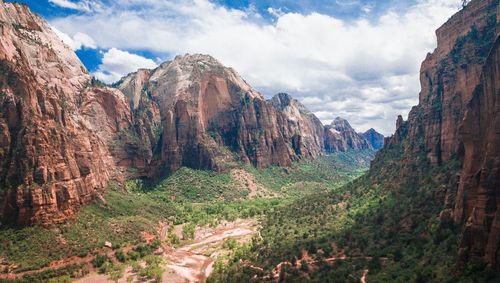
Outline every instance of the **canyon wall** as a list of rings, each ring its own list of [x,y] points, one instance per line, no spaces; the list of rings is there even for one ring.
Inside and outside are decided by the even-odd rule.
[[[459,164],[456,171],[448,172],[448,178],[444,180],[436,197],[443,202],[443,213],[452,216],[458,224],[465,226],[465,232],[461,235],[460,254],[462,260],[467,261],[471,258],[482,258],[489,266],[500,268],[499,252],[500,238],[499,211],[500,199],[499,140],[500,126],[498,101],[500,94],[498,86],[499,76],[498,46],[500,5],[498,0],[476,0],[470,2],[465,8],[458,12],[436,31],[438,45],[433,53],[428,54],[422,65],[420,73],[421,91],[419,95],[419,104],[413,107],[406,122],[400,115],[397,121],[395,134],[385,140],[386,145],[377,155],[372,164],[372,170],[382,168],[381,172],[389,172],[395,165],[394,160],[387,162],[387,154],[392,149],[401,148],[398,164],[399,172],[396,179],[386,181],[386,185],[393,188],[401,185],[405,181],[414,184],[421,182],[432,168],[439,168],[455,162]]]
[[[30,12],[26,6],[0,2],[0,103],[1,107],[0,120],[0,214],[3,222],[23,224],[30,224],[34,222],[59,222],[74,214],[79,205],[90,202],[97,194],[102,193],[109,179],[114,176],[112,159],[105,144],[79,115],[79,106],[84,97],[82,93],[91,83],[91,78],[72,50],[64,44],[43,20]]]

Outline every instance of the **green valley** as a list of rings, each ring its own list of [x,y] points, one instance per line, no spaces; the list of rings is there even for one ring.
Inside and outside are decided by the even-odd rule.
[[[204,227],[215,227],[224,221],[229,222],[239,219],[254,219],[261,225],[300,201],[320,198],[338,190],[345,184],[365,173],[373,156],[373,150],[341,152],[320,157],[314,160],[299,161],[289,168],[272,166],[264,169],[258,169],[245,165],[237,165],[225,172],[216,172],[182,168],[166,178],[155,182],[137,179],[125,182],[122,186],[115,183],[110,185],[104,199],[96,199],[93,204],[84,207],[76,218],[64,224],[47,227],[36,226],[19,229],[5,228],[0,230],[1,245],[0,256],[4,258],[3,266],[18,274],[18,279],[22,281],[22,275],[29,281],[52,277],[56,274],[72,276],[80,276],[98,267],[89,264],[91,258],[101,255],[109,256],[117,264],[123,261],[130,265],[139,258],[133,251],[138,247],[143,246],[151,253],[162,244],[176,246],[191,240],[195,230]],[[170,228],[163,241],[158,241],[158,229],[162,223]],[[47,276],[37,271],[55,269],[61,269],[59,273],[49,272]],[[172,232],[175,225],[184,227],[179,235]],[[76,257],[72,262],[76,265],[68,264],[63,260],[72,256]],[[157,239],[152,242],[145,239],[145,234]],[[105,247],[105,241],[113,244],[111,249]],[[277,229],[288,229],[285,224]],[[105,272],[111,273],[113,269],[107,268]],[[151,244],[155,248],[146,248]],[[262,233],[269,233],[265,228]]]

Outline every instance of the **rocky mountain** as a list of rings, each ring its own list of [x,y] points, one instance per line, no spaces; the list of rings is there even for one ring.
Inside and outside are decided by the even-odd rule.
[[[233,69],[225,67],[209,55],[184,55],[164,63],[152,70],[142,69],[128,75],[111,87],[107,86],[92,78],[72,50],[61,41],[44,20],[31,12],[25,5],[0,2],[0,106],[0,219],[4,222],[23,225],[35,223],[47,224],[64,221],[76,213],[80,206],[102,197],[109,182],[141,177],[156,178],[170,173],[183,166],[201,169],[224,170],[232,161],[246,162],[260,168],[272,165],[289,166],[295,160],[317,156],[325,152],[372,148],[369,142],[355,132],[345,120],[337,119],[325,130],[319,119],[296,100],[281,92],[266,102],[263,96],[246,83]]]
[[[383,147],[384,141],[384,136],[376,131],[375,129],[371,128],[370,129],[361,134],[369,143],[372,147],[373,149],[377,150]]]
[[[0,2],[0,92],[0,189],[0,215],[4,222],[27,224],[37,221],[44,222],[59,222],[72,215],[79,205],[90,202],[94,196],[102,192],[110,179],[119,175],[113,169],[113,160],[106,145],[81,113],[82,106],[93,102],[98,109],[100,101],[94,101],[90,94],[97,95],[91,84],[91,78],[72,50],[63,43],[43,20],[30,12],[26,6]],[[119,104],[128,107],[122,98],[111,91],[106,93],[106,102],[114,105]],[[115,111],[108,107],[103,107],[102,111]]]
[[[280,93],[275,95],[272,99],[268,100],[271,105],[280,112],[284,114],[287,120],[287,123],[282,123],[290,128],[286,131],[293,133],[295,143],[302,145],[299,149],[301,154],[309,152],[312,156],[321,154],[324,149],[324,145],[323,126],[320,120],[302,104],[285,93]]]
[[[0,114],[0,218],[5,222],[23,225],[38,222],[44,224],[63,221],[74,214],[79,206],[101,197],[110,179],[119,181],[133,177],[152,177],[171,172],[182,166],[197,168],[222,170],[226,162],[237,160],[251,163],[257,167],[263,167],[273,164],[288,166],[293,160],[319,155],[322,150],[322,130],[318,119],[297,102],[285,95],[279,95],[269,103],[245,82],[234,70],[224,67],[212,57],[203,55],[179,56],[153,70],[140,70],[126,77],[114,88],[108,87],[92,79],[73,51],[61,41],[45,22],[23,5],[0,2],[0,104],[2,110]]]
[[[462,259],[481,258],[490,266],[500,267],[499,248],[500,244],[500,203],[498,198],[500,185],[499,137],[500,131],[499,101],[500,94],[498,84],[500,63],[498,55],[499,39],[498,21],[500,17],[498,0],[476,0],[470,2],[467,6],[452,17],[436,32],[438,44],[433,53],[427,55],[420,72],[421,91],[419,97],[419,104],[412,109],[406,122],[400,115],[397,122],[397,130],[372,162],[372,168],[382,168],[381,172],[387,174],[397,165],[399,172],[396,178],[388,177],[385,183],[397,188],[403,180],[416,184],[421,183],[428,172],[436,172],[442,168],[452,168],[435,180],[442,184],[435,197],[442,202],[444,209],[440,216],[449,215],[458,223],[464,225],[464,231],[461,237],[460,254]],[[398,162],[393,161],[387,162],[388,154],[400,149]]]
[[[286,106],[276,108],[274,104],[266,102],[262,95],[250,87],[233,69],[224,67],[215,59],[207,55],[186,55],[177,57],[172,61],[166,62],[153,70],[141,70],[124,78],[117,86],[129,100],[135,113],[150,113],[145,116],[154,117],[153,130],[156,134],[153,148],[157,153],[151,162],[154,173],[170,172],[182,166],[205,169],[223,169],[224,164],[235,159],[251,163],[257,167],[264,167],[273,164],[288,166],[293,161],[302,157],[317,156],[321,151],[321,140],[316,136],[317,126],[312,114],[304,112],[295,112],[296,102]],[[149,144],[146,133],[137,133],[137,137]]]
[[[373,149],[372,145],[361,135],[357,133],[345,119],[338,117],[330,124],[324,127],[324,136],[325,152],[334,152],[339,151],[344,152],[350,150]]]

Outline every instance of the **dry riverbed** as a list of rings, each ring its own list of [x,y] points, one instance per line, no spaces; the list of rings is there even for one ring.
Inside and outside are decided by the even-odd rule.
[[[239,219],[232,222],[224,222],[214,228],[208,227],[203,227],[197,228],[194,234],[194,239],[187,241],[183,241],[175,248],[162,243],[163,252],[162,256],[166,262],[162,266],[165,270],[162,277],[162,282],[204,282],[211,273],[215,259],[226,251],[223,245],[226,240],[233,239],[241,243],[250,240],[252,236],[258,232],[258,224],[256,220],[248,219]],[[92,273],[76,282],[80,283],[111,282],[108,275]],[[129,266],[125,271],[125,275],[117,282],[127,282],[126,278],[133,274]],[[174,233],[181,238],[182,225],[178,225],[173,229]],[[166,236],[166,231],[167,227],[160,227],[159,231],[160,237],[164,240]]]

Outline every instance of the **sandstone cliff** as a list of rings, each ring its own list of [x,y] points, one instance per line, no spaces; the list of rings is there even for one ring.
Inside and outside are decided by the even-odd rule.
[[[288,166],[293,160],[319,155],[322,150],[322,129],[318,119],[295,100],[284,96],[273,102],[267,102],[233,70],[222,65],[210,56],[200,55],[179,56],[153,70],[140,70],[122,79],[116,88],[108,87],[91,78],[72,50],[62,42],[43,20],[30,12],[27,6],[0,2],[0,106],[0,220],[21,225],[38,222],[44,225],[65,220],[76,212],[79,206],[101,196],[111,178],[119,181],[132,177],[154,177],[171,172],[182,166],[204,169],[222,170],[227,162],[238,160],[262,167],[274,164]]]
[[[293,147],[299,149],[298,153],[304,156],[316,156],[322,153],[324,149],[324,139],[323,126],[320,120],[303,105],[302,104],[285,93],[278,93],[269,102],[274,108],[285,115],[287,121],[281,125],[289,127],[286,129],[282,129],[283,132],[289,133],[292,137],[292,142],[297,145]]]
[[[95,195],[101,193],[109,180],[114,174],[112,160],[105,144],[89,126],[79,113],[81,104],[86,98],[83,92],[91,83],[90,77],[72,50],[63,43],[43,20],[31,13],[26,6],[0,2],[0,110],[0,209],[0,217],[4,221],[22,224],[28,224],[38,221],[44,223],[62,221],[73,214],[79,205],[90,202]]]
[[[177,57],[172,61],[163,63],[155,70],[141,70],[126,77],[118,84],[118,88],[127,96],[135,109],[141,111],[148,109],[158,109],[161,120],[161,130],[157,149],[158,154],[151,163],[157,173],[170,172],[182,166],[205,169],[223,169],[225,163],[236,159],[251,163],[259,168],[273,164],[289,166],[292,161],[302,157],[315,156],[321,152],[321,138],[317,136],[317,120],[303,109],[299,111],[301,122],[294,120],[297,103],[293,101],[290,107],[267,103],[261,95],[250,87],[234,70],[223,66],[215,59],[206,55],[186,55]],[[142,106],[137,102],[147,96],[151,104]]]
[[[347,120],[337,117],[331,124],[324,127],[324,136],[325,152],[333,152],[340,151],[344,152],[350,150],[374,149],[373,148],[370,143],[362,136],[355,131],[350,125]]]
[[[342,141],[327,140],[321,122],[301,104],[286,94],[279,94],[267,101],[244,81],[233,69],[222,66],[218,61],[208,55],[191,55],[179,56],[153,70],[142,69],[125,77],[112,88],[92,79],[71,49],[63,43],[43,20],[29,11],[25,5],[0,2],[0,161],[0,221],[22,225],[38,222],[44,225],[64,221],[75,214],[79,207],[95,198],[102,198],[111,179],[120,182],[127,178],[146,177],[156,178],[184,166],[201,169],[223,170],[233,161],[248,162],[259,168],[273,164],[287,166],[293,161],[320,155],[328,143],[330,150],[342,150],[370,148],[370,144],[354,131],[346,121],[333,126],[341,132]]]
[[[432,54],[428,54],[422,65],[420,73],[421,91],[419,97],[419,104],[410,111],[407,122],[399,115],[395,134],[386,140],[386,145],[380,152],[372,163],[372,169],[381,169],[382,175],[397,166],[399,173],[395,179],[385,181],[388,187],[397,187],[405,182],[417,184],[424,179],[426,172],[450,162],[458,162],[462,170],[447,173],[436,196],[443,202],[443,212],[451,215],[457,223],[466,225],[461,241],[461,257],[465,260],[475,257],[481,257],[489,266],[500,267],[499,260],[500,231],[499,218],[499,147],[499,93],[498,26],[500,4],[498,0],[476,0],[470,2],[467,6],[452,17],[436,32],[438,45]],[[400,155],[396,164],[394,160],[389,161],[386,155],[392,149],[400,148]]]
[[[461,254],[466,259],[472,256],[478,256],[483,257],[485,261],[500,269],[500,197],[500,138],[500,54],[499,50],[500,44],[500,38],[498,37],[483,68],[480,83],[475,89],[465,111],[465,116],[460,131],[460,139],[464,146],[464,157],[454,212],[455,219],[460,222],[465,222],[465,229],[461,245]]]

